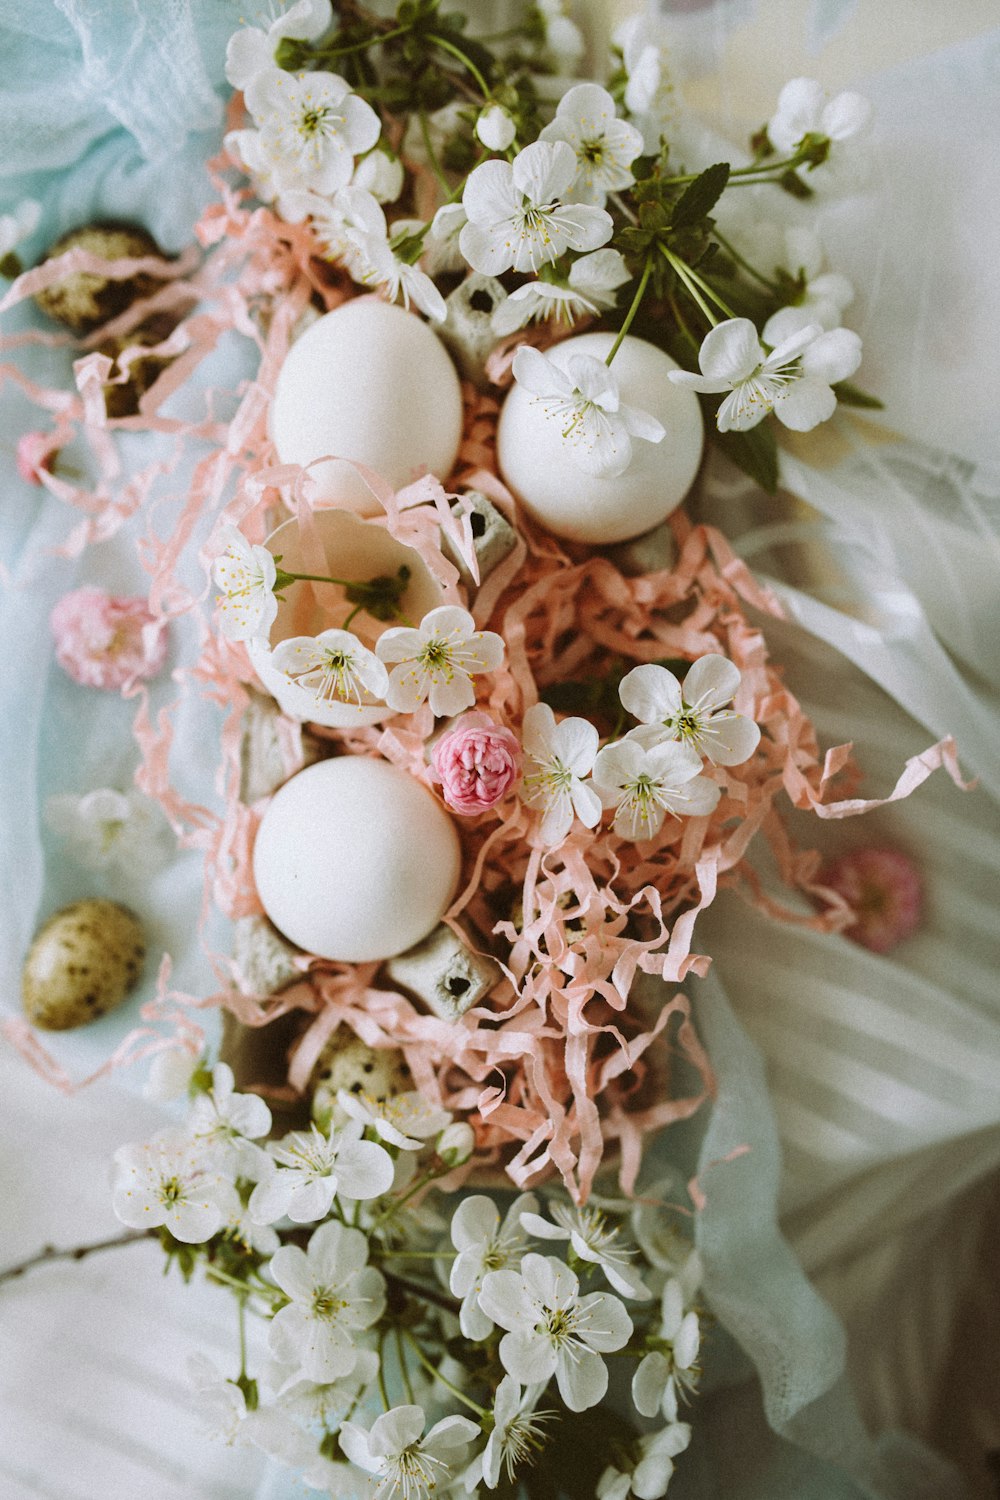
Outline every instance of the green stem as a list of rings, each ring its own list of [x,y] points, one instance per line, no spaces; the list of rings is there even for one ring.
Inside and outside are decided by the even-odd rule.
[[[736,314],[707,281],[689,265],[685,267],[691,279],[716,305],[728,318],[735,318]]]
[[[401,26],[386,32],[380,33],[353,44],[338,48],[315,49],[312,54],[314,60],[325,61],[359,52],[384,43],[406,34],[413,28],[409,26]]]
[[[741,255],[739,251],[714,227],[711,233],[734,262],[755,279],[770,290],[777,292],[779,288],[777,282],[769,278],[759,271]]]
[[[384,1249],[374,1252],[375,1257],[383,1259],[394,1259],[398,1258],[411,1259],[425,1259],[432,1260],[453,1259],[457,1257],[459,1251],[414,1251]]]
[[[414,1405],[414,1395],[406,1360],[401,1330],[397,1324],[394,1330],[398,1361],[400,1368],[401,1377],[408,1402]]]
[[[803,163],[807,159],[797,152],[793,157],[765,166],[758,162],[744,168],[730,170],[728,185],[738,185],[732,182],[734,178],[745,179],[753,174],[754,180],[769,181],[769,174],[795,168]],[[662,186],[681,186],[696,181],[701,173],[690,173],[662,179]]]
[[[378,1352],[379,1356],[378,1383],[379,1391],[385,1412],[391,1410],[391,1403],[388,1396],[385,1380],[384,1369],[384,1352],[386,1333],[383,1329],[380,1335]]]
[[[718,321],[699,291],[697,286],[689,274],[690,268],[666,246],[661,244],[660,249],[690,297],[696,303],[711,326],[716,326]]]
[[[440,37],[435,34],[428,34],[428,40],[440,48],[453,55],[474,78],[481,89],[484,99],[490,99],[490,88],[479,69],[463,51],[448,39]]]
[[[453,1396],[478,1415],[482,1419],[488,1415],[486,1409],[468,1397],[435,1366],[433,1362],[427,1358],[414,1336],[407,1329],[405,1337],[416,1354],[418,1359],[429,1374],[447,1388]]]
[[[645,265],[639,284],[628,311],[611,349],[606,357],[605,362],[607,366],[611,365],[637,313],[650,278],[653,262],[652,251],[647,254]]]
[[[362,611],[363,606],[357,603],[346,618],[341,628],[346,631],[350,626],[357,614]]]
[[[419,114],[421,132],[430,165],[439,182],[446,193],[451,193],[451,188],[439,160],[433,145],[429,124],[425,110],[421,107]]]
[[[246,1295],[237,1296],[238,1310],[239,1341],[240,1357],[240,1367],[239,1378],[242,1380],[246,1378],[247,1370],[246,1366],[247,1356],[246,1327],[245,1317]]]

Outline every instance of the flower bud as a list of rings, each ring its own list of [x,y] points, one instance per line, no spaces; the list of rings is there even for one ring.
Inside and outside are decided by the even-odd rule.
[[[475,129],[479,140],[491,151],[505,151],[512,143],[516,136],[516,126],[509,113],[499,104],[491,104],[479,114]]]
[[[448,1168],[458,1167],[468,1161],[473,1152],[475,1144],[475,1136],[471,1127],[466,1122],[456,1122],[446,1127],[437,1138],[436,1151],[438,1156]]]
[[[352,186],[368,191],[379,203],[394,203],[402,191],[404,180],[404,171],[402,163],[398,157],[390,156],[382,150],[376,147],[358,161],[352,179]]]

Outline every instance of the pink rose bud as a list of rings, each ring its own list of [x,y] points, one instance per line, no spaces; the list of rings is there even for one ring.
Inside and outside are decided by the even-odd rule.
[[[41,474],[52,471],[58,451],[53,447],[51,437],[40,430],[23,433],[16,445],[16,465],[19,474],[26,482],[37,485],[41,484]]]
[[[518,740],[512,732],[498,725],[486,715],[475,713],[465,716],[435,744],[432,754],[433,768],[442,785],[444,800],[453,810],[465,816],[473,816],[494,807],[519,779],[521,767],[521,750]]]
[[[101,588],[85,587],[65,594],[53,609],[50,620],[56,644],[56,659],[68,675],[82,685],[108,690],[125,690],[139,680],[152,678],[163,668],[168,643],[166,631],[147,608],[146,601],[140,597],[114,597]]]
[[[856,919],[845,931],[845,935],[875,953],[887,953],[917,930],[921,922],[923,907],[922,883],[915,863],[899,850],[888,848],[861,848],[840,856],[821,875],[821,881],[842,896],[854,910]]]

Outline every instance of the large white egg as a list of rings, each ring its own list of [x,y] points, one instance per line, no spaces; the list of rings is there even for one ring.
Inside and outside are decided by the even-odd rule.
[[[667,431],[659,444],[633,437],[631,464],[622,475],[607,478],[586,474],[572,463],[571,448],[563,441],[561,420],[545,412],[534,395],[515,383],[505,400],[498,429],[497,452],[501,474],[529,516],[560,538],[594,544],[622,542],[648,531],[664,520],[685,497],[699,468],[704,436],[700,407],[695,393],[668,380],[669,371],[680,368],[666,353],[645,341],[627,335],[610,367],[618,379],[621,402],[653,414]],[[603,360],[615,341],[612,333],[592,333],[565,340],[546,352],[562,370],[573,354],[587,354]]]
[[[356,460],[374,469],[397,490],[425,469],[443,479],[454,467],[462,432],[462,397],[458,374],[440,340],[417,315],[372,297],[352,300],[317,320],[292,346],[279,373],[270,413],[270,431],[280,462],[304,465],[330,454]],[[349,464],[328,461],[311,470],[311,499],[371,516],[381,509],[368,488]]]
[[[345,755],[320,762],[301,771],[278,790],[263,816],[254,846],[253,866],[258,895],[268,917],[290,942],[319,957],[346,962],[379,961],[411,948],[435,927],[453,898],[460,874],[460,844],[453,823],[426,788],[408,774],[384,761]]]

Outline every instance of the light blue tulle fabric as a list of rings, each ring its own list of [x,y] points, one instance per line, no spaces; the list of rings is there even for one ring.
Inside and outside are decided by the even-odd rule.
[[[763,1065],[717,978],[695,985],[698,1023],[718,1074],[719,1092],[700,1141],[678,1168],[699,1169],[709,1202],[697,1226],[710,1304],[722,1330],[708,1344],[707,1392],[695,1408],[693,1448],[679,1465],[670,1492],[680,1500],[944,1500],[962,1493],[959,1481],[926,1450],[904,1438],[872,1441],[862,1425],[844,1375],[844,1328],[810,1284],[777,1226],[780,1150]],[[55,235],[99,214],[144,221],[168,251],[180,248],[210,191],[203,164],[222,138],[224,40],[240,21],[239,5],[215,0],[0,0],[0,140],[0,212],[28,194],[43,202],[44,218],[26,252],[40,252]],[[51,676],[47,615],[55,599],[76,580],[75,564],[47,561],[47,549],[65,535],[65,515],[55,502],[26,496],[2,516],[6,565],[32,589],[7,598],[3,610],[4,713],[0,718],[0,759],[4,788],[2,827],[8,882],[0,933],[8,990],[40,907],[53,908],[63,888],[56,864],[45,867],[36,811],[46,791],[74,785],[81,790],[128,728],[128,706],[96,699]],[[205,797],[211,781],[212,724],[194,719],[178,739],[183,773]],[[189,867],[175,888],[178,909],[169,918],[182,928],[197,909],[197,872]],[[3,416],[6,445],[24,426],[24,409],[5,393]],[[288,1500],[296,1487],[276,1472],[267,1491],[272,1500]],[[103,558],[87,559],[88,581],[119,582],[100,573]],[[712,1165],[744,1144],[752,1149],[738,1164]],[[212,985],[193,956],[192,989]],[[659,1149],[667,1157],[690,1133],[666,1138]],[[51,356],[34,353],[39,372]],[[236,358],[233,379],[247,372]]]

